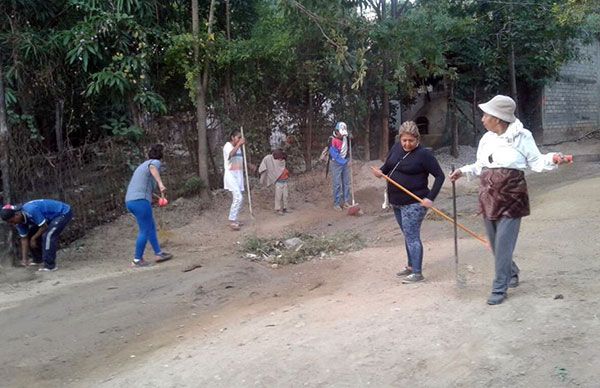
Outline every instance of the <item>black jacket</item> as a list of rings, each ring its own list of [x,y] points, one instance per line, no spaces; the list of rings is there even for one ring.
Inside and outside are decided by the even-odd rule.
[[[420,198],[427,198],[433,201],[438,194],[445,179],[444,173],[431,151],[419,146],[410,152],[405,152],[400,143],[395,143],[389,153],[386,160],[381,168],[382,172]],[[397,206],[406,205],[419,202],[414,199],[388,182],[388,194],[390,204]],[[431,190],[428,187],[428,177],[430,174],[434,176],[435,180]]]

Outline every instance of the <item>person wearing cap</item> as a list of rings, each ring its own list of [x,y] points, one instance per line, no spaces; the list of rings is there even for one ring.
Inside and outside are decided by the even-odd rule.
[[[330,141],[329,152],[331,160],[331,168],[332,182],[334,209],[339,211],[350,206],[350,183],[348,151],[348,134],[347,125],[343,122],[338,122],[333,132],[333,136]]]
[[[446,176],[432,152],[420,145],[420,134],[416,123],[412,121],[406,121],[399,127],[398,141],[391,149],[384,163],[379,170],[374,170],[373,174],[380,179],[385,175],[409,190],[423,200],[418,201],[388,182],[387,191],[389,201],[393,208],[396,220],[404,236],[405,246],[407,257],[407,266],[395,275],[403,278],[403,283],[408,284],[423,281],[424,277],[422,273],[423,247],[420,235],[421,226],[428,208],[432,206],[441,189]],[[428,180],[430,175],[435,178],[431,189],[429,189]]]
[[[73,216],[71,208],[68,204],[59,201],[48,199],[40,199],[27,202],[21,206],[5,205],[0,211],[0,218],[6,222],[15,226],[20,236],[21,244],[21,264],[24,266],[30,265],[29,260],[29,253],[32,251],[35,260],[37,256],[35,253],[41,245],[44,266],[38,271],[56,271],[58,268],[56,264],[56,254],[60,234],[71,220]]]
[[[519,282],[519,269],[513,258],[513,253],[517,240],[522,217],[530,214],[529,200],[524,171],[528,168],[536,172],[540,172],[554,169],[566,160],[561,153],[540,153],[532,135],[515,116],[516,102],[508,96],[498,95],[489,101],[478,106],[483,112],[482,123],[487,131],[480,140],[477,151],[475,163],[464,166],[450,174],[450,178],[453,182],[465,175],[469,177],[480,176],[479,203],[490,245],[495,258],[495,275],[490,296],[486,302],[491,305],[501,304],[506,298],[508,288],[518,287]]]
[[[157,262],[168,260],[172,258],[172,254],[163,251],[158,240],[157,232],[152,210],[152,195],[157,186],[163,197],[166,190],[161,178],[160,172],[164,146],[161,144],[153,144],[148,153],[148,159],[139,165],[134,172],[128,186],[125,198],[125,204],[128,211],[133,214],[137,222],[139,230],[135,246],[134,257],[131,264],[132,267],[142,267],[151,264],[144,259],[144,253],[147,242],[150,242]]]

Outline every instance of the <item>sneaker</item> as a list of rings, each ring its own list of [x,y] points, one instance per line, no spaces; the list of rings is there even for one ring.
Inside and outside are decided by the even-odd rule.
[[[341,211],[343,210],[342,206],[338,205],[334,205],[334,210],[342,212]]]
[[[276,214],[280,215],[278,216],[282,216],[284,215],[284,211],[282,210],[276,210]]]
[[[29,262],[28,266],[38,266],[43,264],[43,262],[37,262],[31,261],[33,262]]]
[[[515,275],[511,277],[508,287],[511,288],[515,288],[519,286],[519,276],[517,275]]]
[[[58,269],[58,267],[56,266],[52,268],[43,267],[38,269],[39,272],[50,272],[57,271]]]
[[[287,214],[292,213],[294,212],[288,209],[284,208],[283,211],[283,213],[289,213]]]
[[[151,263],[143,259],[137,260],[134,259],[131,263],[131,267],[134,268],[142,267],[151,266]]]
[[[173,257],[173,255],[164,251],[156,255],[156,263],[161,262],[169,260]]]
[[[396,276],[400,277],[404,277],[408,275],[412,274],[412,269],[410,269],[407,267],[406,266],[403,270],[397,273],[396,272]]]
[[[229,225],[230,229],[234,231],[239,231],[240,229],[240,224],[237,222],[231,222]]]
[[[506,293],[492,293],[488,299],[487,302],[488,305],[497,305],[502,303],[506,298]]]
[[[424,280],[424,276],[421,274],[415,273],[409,274],[411,275],[406,276],[402,282],[404,284],[409,284],[419,282]]]

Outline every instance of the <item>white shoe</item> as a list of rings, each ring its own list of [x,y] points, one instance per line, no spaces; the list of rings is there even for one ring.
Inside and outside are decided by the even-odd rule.
[[[52,268],[43,267],[38,269],[38,272],[53,272],[58,270],[58,267],[56,266]]]

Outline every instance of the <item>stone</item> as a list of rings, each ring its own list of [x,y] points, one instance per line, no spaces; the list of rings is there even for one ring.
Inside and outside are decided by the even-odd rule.
[[[284,241],[284,244],[287,249],[293,249],[297,247],[302,244],[303,244],[303,242],[300,238],[296,237],[292,238],[291,238]]]

